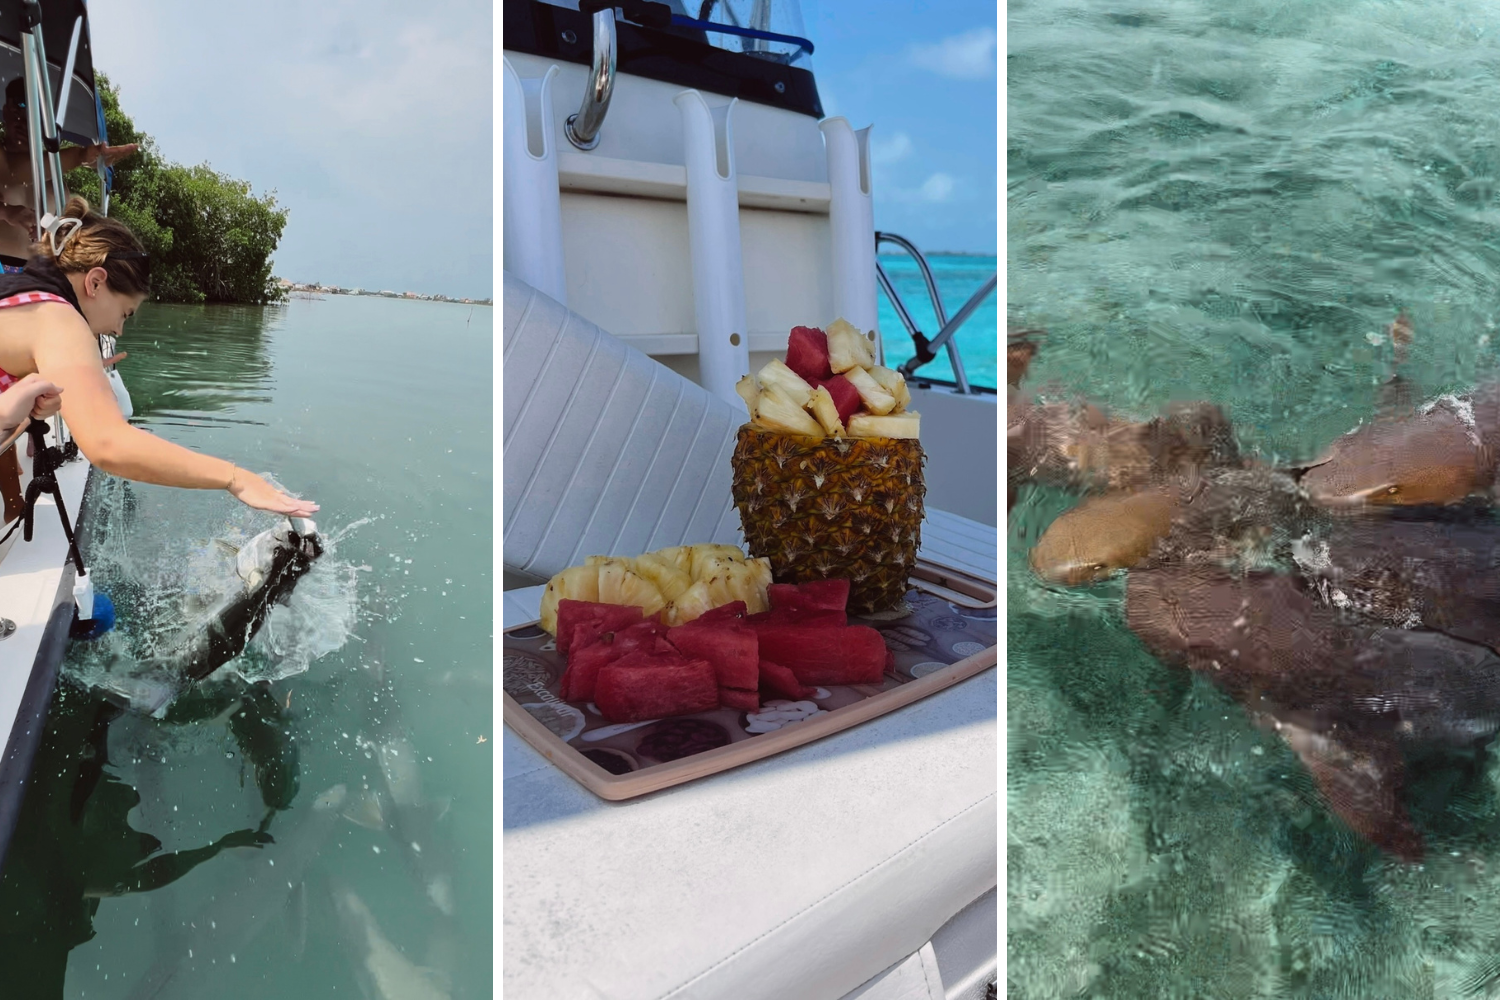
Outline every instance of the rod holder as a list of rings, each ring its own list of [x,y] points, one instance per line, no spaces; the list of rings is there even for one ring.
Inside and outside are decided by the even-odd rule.
[[[741,402],[734,385],[750,369],[736,171],[734,163],[731,121],[737,98],[722,106],[711,109],[701,93],[688,89],[674,99],[682,118],[687,179],[687,206],[700,370],[699,382],[712,393],[733,405]]]
[[[556,65],[550,65],[542,77],[522,79],[508,59],[503,59],[503,249],[505,269],[564,306],[567,302],[553,97],[553,79],[561,72]]]
[[[883,359],[883,347],[879,331],[876,283],[876,263],[869,144],[870,128],[855,131],[844,117],[832,117],[821,122],[819,126],[824,135],[831,195],[830,212],[834,318],[844,318],[861,331],[876,331],[877,358]]]

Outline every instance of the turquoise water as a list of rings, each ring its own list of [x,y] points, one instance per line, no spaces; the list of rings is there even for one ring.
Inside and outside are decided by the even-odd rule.
[[[1008,317],[1047,330],[1028,384],[1083,394],[1138,416],[1174,399],[1209,399],[1226,407],[1245,447],[1272,458],[1309,458],[1376,408],[1375,382],[1387,376],[1393,353],[1383,331],[1401,308],[1410,312],[1417,337],[1406,374],[1426,397],[1494,377],[1499,306],[1500,8],[1464,2],[1150,0],[1124,5],[1078,0],[1017,0],[1008,6]],[[1323,807],[1296,757],[1211,685],[1173,673],[1147,654],[1121,621],[1121,580],[1066,593],[1041,587],[1026,568],[1027,546],[1075,498],[1039,489],[1024,493],[1010,524],[1008,555],[1009,996],[1016,997],[1450,997],[1491,995],[1500,978],[1500,810],[1497,768],[1435,800],[1411,804],[1429,845],[1424,866],[1400,865],[1358,841]]]
[[[142,427],[265,473],[322,505],[316,520],[329,548],[244,653],[159,720],[111,712],[97,690],[140,665],[232,572],[216,539],[237,542],[275,523],[220,492],[169,490],[93,474],[83,517],[91,575],[116,602],[120,626],[103,640],[71,646],[16,835],[0,881],[0,958],[6,969],[4,995],[71,998],[356,997],[369,985],[373,961],[389,960],[441,991],[421,996],[489,997],[492,978],[491,393],[492,311],[488,307],[333,296],[266,309],[148,305],[127,325],[121,369]]]
[[[991,292],[955,335],[965,372],[972,386],[997,387],[998,292]],[[997,269],[997,258],[993,256],[933,253],[927,256],[947,315],[951,317]],[[919,330],[931,340],[940,329],[920,270],[910,256],[904,254],[882,254],[880,259]],[[895,367],[915,355],[911,338],[882,289],[879,293],[879,318],[888,366]],[[937,359],[918,369],[916,374],[951,381],[954,375],[945,350],[938,353]]]

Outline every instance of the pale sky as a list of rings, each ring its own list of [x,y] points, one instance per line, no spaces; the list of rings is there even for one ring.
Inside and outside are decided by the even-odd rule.
[[[291,214],[274,261],[274,274],[291,280],[473,297],[492,295],[493,207],[493,10],[492,0],[327,0],[223,5],[189,0],[94,0],[89,6],[96,65],[119,87],[122,107],[168,160],[190,165],[202,163],[251,183],[256,194],[272,191]]]

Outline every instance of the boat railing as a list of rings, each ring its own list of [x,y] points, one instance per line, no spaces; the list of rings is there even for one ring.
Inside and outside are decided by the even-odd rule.
[[[998,272],[994,275],[972,295],[951,319],[947,315],[929,263],[924,255],[913,243],[897,234],[877,231],[875,235],[877,278],[902,323],[912,338],[916,353],[899,368],[904,378],[911,378],[917,368],[936,359],[938,350],[945,350],[954,375],[953,383],[958,394],[968,395],[978,391],[970,386],[954,335],[990,293],[997,288]],[[896,289],[878,255],[879,247],[885,243],[895,244],[913,258],[922,274],[939,328],[938,333],[930,339],[923,334]]]

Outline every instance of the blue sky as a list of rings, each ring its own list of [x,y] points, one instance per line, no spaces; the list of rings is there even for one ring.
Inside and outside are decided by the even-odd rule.
[[[257,194],[273,190],[291,218],[273,262],[276,275],[296,280],[473,297],[490,296],[493,284],[493,9],[491,0],[318,0],[314,3],[268,0],[253,5],[204,3],[199,0],[97,0],[89,5],[96,63],[120,88],[122,105],[168,159],[187,164],[203,163],[251,183]]]
[[[802,0],[803,25],[816,48],[812,61],[826,115],[845,115],[856,129],[873,123],[875,221],[877,228],[906,236],[925,251],[997,252],[997,40],[998,8],[993,0],[895,3],[846,0]]]

